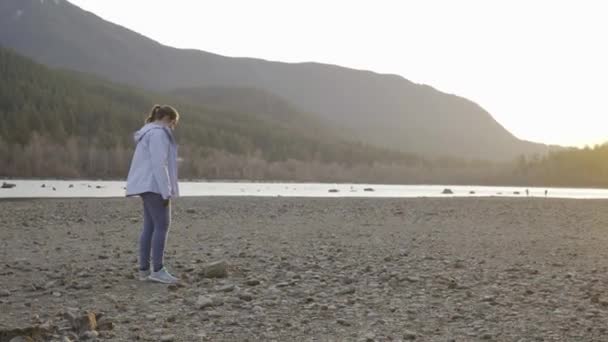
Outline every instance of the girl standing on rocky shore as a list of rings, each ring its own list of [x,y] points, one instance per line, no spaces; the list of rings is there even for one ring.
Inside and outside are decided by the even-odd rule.
[[[143,227],[139,240],[139,279],[154,281],[167,284],[175,283],[179,280],[169,273],[163,265],[164,250],[171,220],[171,199],[179,197],[177,169],[177,146],[173,133],[179,121],[179,114],[173,107],[165,105],[155,105],[145,122],[144,126],[134,134],[136,146],[127,179],[126,196],[140,196],[143,201]],[[152,254],[152,270],[150,263],[150,254]]]

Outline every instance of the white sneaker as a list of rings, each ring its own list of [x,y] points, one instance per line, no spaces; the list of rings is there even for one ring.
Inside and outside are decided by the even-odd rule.
[[[173,284],[178,282],[178,279],[170,274],[164,267],[157,272],[152,271],[147,279],[153,281],[162,283],[167,284]]]
[[[146,271],[139,270],[139,279],[140,281],[144,281],[148,280],[148,279],[150,275],[150,270],[146,270]]]

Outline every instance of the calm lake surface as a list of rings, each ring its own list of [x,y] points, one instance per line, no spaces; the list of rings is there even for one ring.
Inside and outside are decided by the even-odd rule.
[[[526,197],[526,189],[529,189],[530,197],[544,197],[546,189],[550,198],[608,199],[608,189],[511,187],[432,185],[395,185],[361,184],[303,183],[271,183],[249,182],[180,182],[181,196],[254,196],[275,197],[279,196],[290,197],[401,197],[405,198],[422,197],[486,197],[490,196],[507,197]],[[125,181],[49,180],[0,180],[0,182],[15,183],[16,187],[9,189],[0,189],[0,198],[72,198],[95,197],[120,197],[124,196]],[[445,188],[451,189],[453,194],[441,194]]]

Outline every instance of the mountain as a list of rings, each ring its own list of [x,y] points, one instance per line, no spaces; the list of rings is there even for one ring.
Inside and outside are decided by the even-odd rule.
[[[47,176],[58,175],[108,177],[124,177],[133,145],[132,133],[141,126],[149,108],[156,102],[174,104],[182,114],[182,123],[177,133],[180,144],[180,155],[188,162],[181,169],[187,177],[209,176],[200,169],[214,165],[204,165],[204,158],[214,153],[226,156],[239,156],[243,160],[250,158],[263,162],[270,162],[294,160],[312,163],[337,163],[349,165],[369,164],[378,161],[388,163],[419,162],[416,157],[340,139],[325,131],[312,131],[293,124],[284,124],[278,120],[266,120],[241,112],[208,108],[189,103],[176,96],[141,90],[103,80],[95,76],[72,71],[50,69],[4,48],[0,48],[0,176]],[[26,167],[31,163],[54,163],[52,167]],[[242,172],[236,165],[229,171]],[[308,120],[309,125],[321,125]],[[295,122],[299,122],[294,111]],[[226,176],[216,172],[216,176]]]
[[[412,83],[402,77],[315,63],[290,64],[250,58],[232,58],[195,50],[184,50],[165,46],[123,27],[110,23],[63,0],[3,0],[0,4],[0,44],[11,48],[44,64],[96,74],[114,81],[158,91],[171,91],[177,88],[256,88],[278,96],[299,112],[317,116],[334,125],[354,133],[353,140],[431,157],[449,156],[495,160],[506,160],[521,154],[547,153],[549,146],[519,140],[493,119],[491,115],[478,105],[464,98],[440,92],[429,86]]]

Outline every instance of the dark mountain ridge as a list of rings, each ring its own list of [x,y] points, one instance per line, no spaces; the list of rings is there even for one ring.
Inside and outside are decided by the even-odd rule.
[[[440,92],[429,86],[416,84],[396,75],[388,75],[317,63],[282,63],[250,58],[232,58],[201,51],[176,49],[161,44],[123,27],[110,23],[63,0],[4,0],[0,5],[0,43],[47,65],[94,73],[114,81],[160,91],[169,91],[179,88],[223,87],[228,88],[256,88],[278,95],[301,113],[309,113],[354,134],[353,140],[430,157],[452,156],[473,159],[506,160],[522,154],[544,154],[549,150],[549,146],[519,140],[493,119],[491,115],[478,105],[464,98]]]

